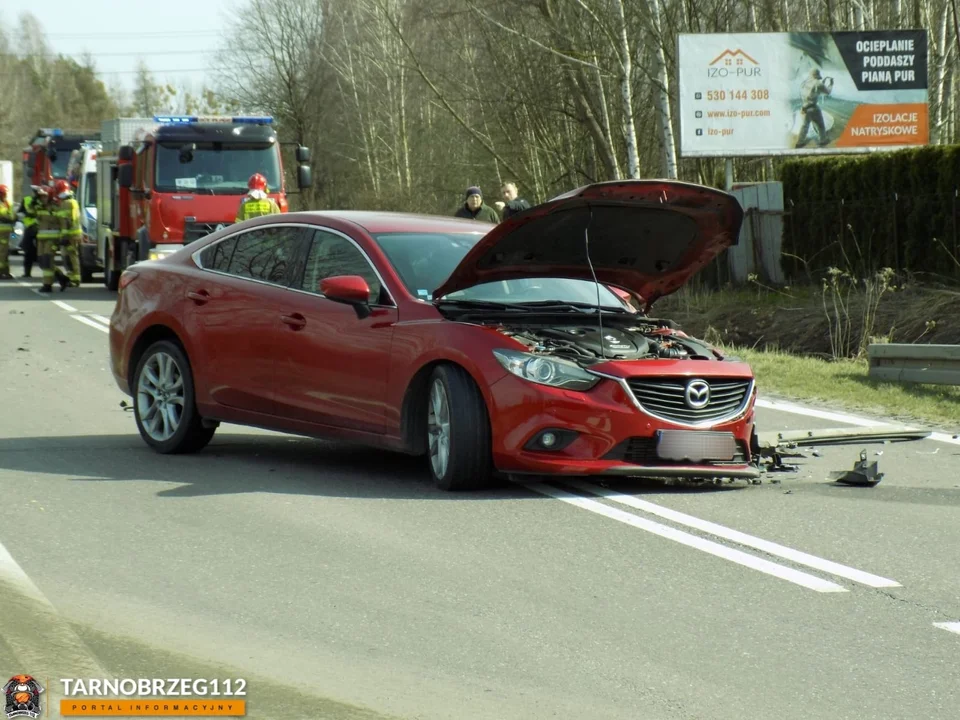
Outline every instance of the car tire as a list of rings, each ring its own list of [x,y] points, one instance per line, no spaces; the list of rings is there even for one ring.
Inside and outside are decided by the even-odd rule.
[[[461,367],[453,365],[440,365],[433,372],[427,387],[427,461],[432,480],[439,489],[450,491],[463,491],[485,489],[491,485],[493,476],[490,423],[485,401],[474,379]]]
[[[133,380],[134,414],[140,435],[147,444],[161,454],[185,454],[199,451],[209,443],[217,428],[205,426],[196,408],[194,384],[189,361],[179,344],[169,340],[160,340],[151,345],[139,360]]]

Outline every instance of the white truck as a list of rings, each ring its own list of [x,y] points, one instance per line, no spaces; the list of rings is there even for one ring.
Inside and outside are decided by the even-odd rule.
[[[8,190],[7,199],[15,211],[18,205],[14,185],[14,162],[6,160],[0,160],[0,185],[5,185]],[[20,241],[22,237],[23,229],[22,224],[18,223],[14,233],[7,237],[0,238],[0,242],[9,242],[10,252],[16,254],[19,250]]]
[[[68,167],[68,177],[81,210],[82,242],[80,250],[81,281],[87,283],[93,281],[93,274],[102,271],[103,267],[97,247],[97,157],[101,149],[101,142],[84,142],[81,147],[72,151]]]

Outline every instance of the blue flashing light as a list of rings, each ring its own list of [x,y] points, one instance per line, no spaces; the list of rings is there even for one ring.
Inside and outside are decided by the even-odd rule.
[[[154,116],[154,121],[161,124],[191,124],[199,121],[196,116]]]
[[[266,124],[268,125],[273,123],[273,118],[270,116],[239,116],[237,117],[233,117],[231,121],[238,124]]]
[[[161,124],[191,124],[203,122],[214,123],[249,124],[264,124],[268,125],[273,123],[273,116],[197,116],[165,115],[163,116],[154,116],[154,121]]]
[[[63,130],[59,128],[41,128],[40,134],[55,137],[63,137]]]

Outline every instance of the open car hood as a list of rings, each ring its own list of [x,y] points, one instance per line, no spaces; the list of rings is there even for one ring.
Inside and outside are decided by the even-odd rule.
[[[609,181],[581,187],[513,216],[493,228],[468,253],[446,281],[432,293],[435,300],[456,291],[484,283],[519,278],[552,277],[593,280],[624,288],[642,297],[649,307],[656,300],[677,290],[725,249],[737,244],[744,213],[737,199],[728,193],[696,184],[662,180]],[[589,228],[589,260],[584,234]]]

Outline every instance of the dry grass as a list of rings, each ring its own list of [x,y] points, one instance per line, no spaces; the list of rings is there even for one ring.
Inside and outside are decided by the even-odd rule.
[[[779,290],[765,289],[756,285],[746,289],[711,292],[684,290],[657,303],[653,315],[675,319],[688,333],[730,346],[753,348],[768,346],[799,355],[831,359],[837,351],[837,314],[832,312],[832,290],[815,287],[784,288]],[[947,290],[930,290],[906,284],[881,293],[852,292],[844,298],[844,308],[839,315],[842,319],[843,346],[853,355],[859,354],[864,343],[875,342],[960,344],[960,293]],[[824,310],[825,299],[829,303],[830,313]]]

